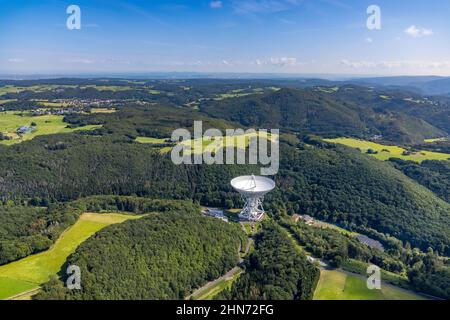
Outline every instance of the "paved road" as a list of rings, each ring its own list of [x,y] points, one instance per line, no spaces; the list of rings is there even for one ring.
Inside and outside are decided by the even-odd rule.
[[[185,300],[189,300],[193,297],[199,296],[202,293],[206,291],[221,281],[226,280],[228,280],[235,276],[235,275],[243,270],[240,267],[236,266],[224,275],[214,280],[209,282],[200,288],[194,291],[192,294],[185,298]]]

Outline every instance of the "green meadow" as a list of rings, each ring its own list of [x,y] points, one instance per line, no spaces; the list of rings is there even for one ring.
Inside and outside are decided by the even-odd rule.
[[[9,145],[16,144],[24,141],[29,140],[41,135],[45,135],[61,133],[67,133],[84,130],[91,130],[101,127],[96,125],[90,125],[72,129],[67,127],[67,123],[63,122],[63,116],[57,115],[51,115],[33,116],[24,114],[20,114],[12,111],[9,111],[0,113],[0,130],[3,134],[12,138],[12,140],[6,140],[0,141],[0,144]],[[32,127],[32,132],[24,134],[20,137],[16,132],[19,127],[24,126],[31,126],[32,122],[36,125]]]
[[[4,100],[0,100],[0,105],[5,104],[10,102],[14,102],[18,100],[16,99],[8,99]]]
[[[256,133],[253,133],[241,135],[237,135],[231,138],[232,137],[221,136],[188,140],[180,142],[179,145],[183,145],[189,148],[185,152],[186,155],[193,154],[201,154],[205,152],[215,153],[222,148],[234,147],[235,148],[245,149],[248,147],[251,137],[256,137],[256,136],[272,141],[277,142],[279,137],[276,135],[270,135],[264,136],[260,132]],[[161,138],[163,139],[148,137],[138,137],[134,141],[144,144],[164,144],[171,138]],[[167,153],[171,151],[173,147],[165,147],[160,149],[160,153]]]
[[[370,154],[370,155],[378,159],[383,161],[387,160],[391,158],[399,158],[405,160],[414,161],[420,163],[425,160],[450,160],[450,154],[441,153],[426,151],[421,151],[409,152],[405,149],[397,146],[382,145],[374,142],[349,138],[337,138],[335,139],[324,139],[325,141],[333,143],[345,145],[350,147],[360,149],[363,153],[367,153],[368,150],[372,150],[376,153]]]
[[[181,142],[181,145],[189,146],[192,149],[187,151],[186,155],[191,153],[196,154],[200,154],[206,152],[214,153],[223,148],[228,148],[230,147],[242,149],[246,149],[248,146],[252,137],[256,137],[266,139],[270,141],[277,142],[279,137],[276,135],[264,135],[260,132],[252,133],[230,137],[223,136],[204,138],[189,140]]]
[[[314,296],[314,300],[425,300],[425,298],[412,292],[407,291],[393,286],[382,283],[381,290],[368,290],[365,279],[356,275],[352,275],[336,270],[321,270],[321,274]]]
[[[98,85],[85,85],[81,86],[73,85],[45,85],[23,86],[18,86],[8,85],[6,86],[0,87],[0,96],[10,93],[17,93],[25,91],[39,92],[43,92],[48,91],[59,89],[72,89],[76,88],[85,89],[91,89],[89,88],[95,89],[99,91],[126,91],[134,89],[130,86],[120,86],[106,85],[102,86]]]
[[[443,142],[448,140],[448,138],[447,137],[443,137],[441,138],[425,139],[424,142],[428,143]]]
[[[137,137],[135,141],[144,144],[162,144],[167,143],[168,138],[158,139],[159,138],[143,137]]]
[[[9,85],[1,87],[0,88],[0,96],[10,93],[17,93],[25,91],[39,92],[43,92],[57,89],[62,88],[75,88],[78,86],[74,85],[46,85],[24,86],[18,86]]]
[[[0,299],[5,299],[28,291],[37,288],[44,283],[49,280],[51,276],[58,273],[69,255],[73,253],[79,245],[100,230],[109,225],[120,223],[130,219],[137,219],[141,217],[114,213],[106,214],[84,213],[80,218],[73,226],[66,230],[49,250],[42,252],[8,264],[0,266]]]

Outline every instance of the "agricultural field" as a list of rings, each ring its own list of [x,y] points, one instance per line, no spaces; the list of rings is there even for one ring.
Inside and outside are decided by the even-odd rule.
[[[74,85],[45,85],[23,86],[16,86],[9,85],[1,87],[0,88],[0,96],[10,93],[19,93],[25,91],[40,92],[44,92],[58,89],[71,88],[75,88],[78,86]]]
[[[112,92],[125,91],[131,90],[134,88],[130,86],[122,86],[106,85],[102,86],[96,85],[84,85],[79,87],[81,89],[88,89],[90,88],[95,89],[99,91],[114,91]]]
[[[117,112],[117,110],[113,108],[91,108],[91,113],[104,113],[105,114],[109,113],[113,113]]]
[[[19,143],[24,141],[29,140],[41,135],[47,135],[61,133],[67,133],[84,130],[91,130],[101,127],[97,125],[90,125],[72,129],[67,127],[67,123],[63,122],[63,116],[57,115],[52,115],[34,116],[16,113],[17,112],[9,111],[0,113],[0,131],[6,136],[11,137],[11,140],[6,140],[0,141],[0,144],[11,145]],[[31,128],[31,132],[24,134],[20,136],[16,133],[17,129],[22,126],[27,126]]]
[[[68,103],[54,102],[47,100],[30,100],[34,102],[35,102],[40,106],[51,108],[59,108],[68,107],[69,105]]]
[[[126,86],[104,85],[84,85],[80,86],[76,85],[45,85],[23,86],[18,86],[9,85],[0,87],[0,96],[10,93],[19,93],[25,91],[39,92],[43,92],[61,89],[73,89],[77,88],[82,89],[94,89],[100,91],[111,91],[115,92],[133,90],[133,86]]]
[[[450,160],[450,154],[440,153],[427,151],[423,151],[409,152],[405,149],[397,146],[382,145],[374,142],[349,138],[337,138],[335,139],[324,139],[325,141],[333,143],[345,145],[349,147],[360,149],[362,153],[366,153],[370,150],[374,151],[370,155],[380,160],[386,161],[391,158],[399,158],[399,159],[412,161],[420,163],[426,160]]]
[[[429,143],[441,142],[448,141],[449,138],[447,137],[442,137],[442,138],[426,139],[425,138],[424,142]]]
[[[137,219],[141,217],[114,213],[106,214],[84,213],[74,225],[64,232],[52,247],[48,250],[2,266],[0,266],[0,299],[5,299],[30,290],[35,289],[50,279],[50,277],[60,271],[68,256],[74,252],[79,245],[91,236],[108,225],[120,223],[130,219]]]
[[[229,92],[216,95],[217,96],[213,99],[217,101],[233,98],[236,98],[243,97],[255,94],[262,94],[266,91],[264,90],[267,89],[274,91],[278,91],[280,89],[275,87],[270,87],[268,88],[254,88],[250,90],[240,89],[233,90]]]
[[[270,135],[264,136],[260,132],[256,133],[253,133],[241,135],[237,135],[232,138],[224,136],[212,137],[207,139],[203,138],[184,141],[179,144],[181,144],[191,148],[191,150],[186,150],[186,154],[190,154],[190,152],[197,154],[207,152],[214,153],[223,148],[227,148],[231,147],[243,149],[247,148],[252,137],[257,137],[261,138],[266,139],[273,142],[278,142],[279,136],[277,135]]]
[[[359,276],[350,274],[336,270],[321,270],[321,274],[314,296],[314,300],[425,300],[425,298],[412,292],[407,291],[384,283],[382,283],[381,290],[368,290],[365,279]]]
[[[9,99],[5,100],[0,100],[0,105],[5,104],[10,102],[14,102],[18,100],[16,99]]]
[[[243,149],[248,147],[251,137],[258,137],[267,138],[260,132],[256,133],[253,133],[241,135],[237,135],[232,138],[228,138],[224,136],[188,140],[180,142],[179,144],[188,147],[185,151],[186,155],[193,153],[194,154],[200,154],[206,152],[214,153],[223,148],[233,147]],[[164,144],[171,138],[161,138],[163,139],[148,137],[137,137],[134,141],[144,144]],[[276,135],[272,135],[268,134],[267,139],[271,141],[277,142],[279,137]],[[165,147],[160,149],[161,153],[167,153],[171,151],[173,147]]]
[[[149,137],[137,137],[135,141],[139,143],[146,144],[162,144],[167,143],[166,141],[170,138],[163,138],[161,139]]]

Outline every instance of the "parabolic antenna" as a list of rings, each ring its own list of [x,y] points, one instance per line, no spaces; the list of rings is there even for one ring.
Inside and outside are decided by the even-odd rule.
[[[252,176],[242,176],[235,178],[231,180],[231,185],[236,191],[240,193],[245,203],[244,207],[239,215],[241,219],[245,220],[256,221],[261,221],[264,215],[264,209],[262,205],[263,198],[265,194],[271,191],[275,188],[275,182],[269,178],[258,176],[250,175]]]

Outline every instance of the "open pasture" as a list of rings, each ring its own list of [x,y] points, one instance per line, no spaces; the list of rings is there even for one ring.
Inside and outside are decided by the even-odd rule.
[[[409,152],[405,149],[397,146],[382,145],[374,142],[350,138],[337,138],[335,139],[324,139],[325,141],[338,144],[346,145],[346,146],[359,149],[361,152],[366,153],[371,150],[375,153],[369,154],[378,159],[383,161],[387,160],[391,158],[398,158],[404,160],[414,161],[420,163],[426,160],[450,160],[450,154],[441,153],[426,151],[414,151]]]
[[[29,140],[41,135],[45,135],[61,133],[68,133],[83,130],[92,130],[100,127],[101,126],[91,125],[72,129],[67,127],[67,123],[63,122],[63,116],[57,115],[51,115],[33,116],[25,114],[21,114],[13,111],[0,112],[0,130],[3,134],[12,138],[11,140],[6,140],[0,141],[0,144],[9,145],[16,144],[24,141]],[[19,136],[15,131],[22,126],[27,126],[31,128],[31,132]]]
[[[123,222],[130,219],[137,219],[142,216],[136,216],[114,213],[106,214],[84,213],[73,226],[66,230],[49,250],[39,253],[5,265],[0,266],[0,299],[5,299],[38,287],[50,279],[50,277],[60,271],[68,256],[74,252],[79,245],[100,230],[109,225]]]

